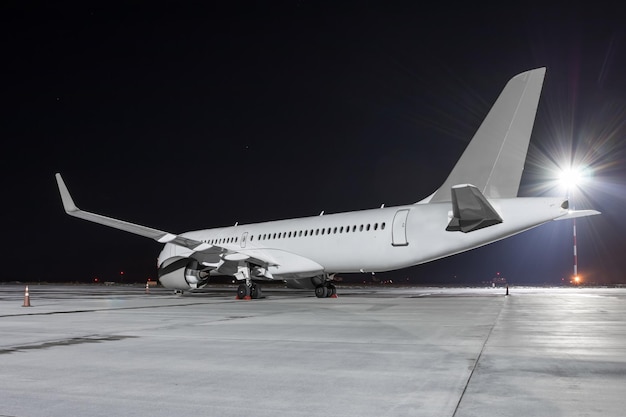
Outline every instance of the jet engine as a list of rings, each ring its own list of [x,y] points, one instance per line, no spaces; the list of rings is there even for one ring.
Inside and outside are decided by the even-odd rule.
[[[201,288],[207,285],[209,278],[209,274],[210,270],[200,265],[197,260],[184,257],[174,257],[164,261],[158,270],[159,281],[163,287],[178,290],[185,290]]]

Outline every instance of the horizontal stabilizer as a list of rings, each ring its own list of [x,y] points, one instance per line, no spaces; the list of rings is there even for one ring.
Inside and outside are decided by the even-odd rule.
[[[566,214],[555,219],[553,220],[564,220],[588,216],[597,215],[601,214],[601,212],[594,210],[569,210]]]
[[[448,231],[460,231],[465,233],[502,223],[502,219],[476,186],[468,184],[451,187],[451,192],[453,211],[453,217],[446,229]]]

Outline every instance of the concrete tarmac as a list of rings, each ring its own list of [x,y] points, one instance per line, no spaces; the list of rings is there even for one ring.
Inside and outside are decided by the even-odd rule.
[[[503,288],[339,288],[338,299],[316,299],[311,292],[264,288],[265,299],[235,301],[235,288],[217,288],[177,297],[165,289],[151,289],[148,295],[142,287],[71,286],[30,286],[31,308],[22,307],[25,286],[0,285],[0,416],[32,417],[43,416],[280,416],[624,416],[626,408],[626,289],[548,288],[512,288],[508,298]]]

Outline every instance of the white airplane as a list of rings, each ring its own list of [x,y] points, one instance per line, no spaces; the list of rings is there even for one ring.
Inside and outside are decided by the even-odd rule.
[[[177,234],[147,227],[80,210],[74,203],[60,174],[56,176],[64,208],[69,215],[150,238],[165,244],[158,258],[158,274],[161,285],[179,292],[205,287],[215,275],[234,276],[240,283],[237,290],[237,298],[258,298],[261,294],[259,280],[283,280],[288,287],[314,289],[318,298],[335,296],[336,289],[332,282],[336,273],[382,272],[403,268],[435,260],[495,242],[551,221],[600,214],[594,210],[568,210],[568,200],[561,198],[517,198],[518,191],[545,73],[545,67],[518,74],[509,81],[443,185],[428,197],[414,204],[292,219],[193,231]]]

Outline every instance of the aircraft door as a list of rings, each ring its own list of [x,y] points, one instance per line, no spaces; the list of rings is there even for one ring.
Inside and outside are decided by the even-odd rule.
[[[247,239],[248,235],[248,232],[244,232],[246,233],[243,233],[241,238],[240,243],[241,248],[245,248],[246,246]]]
[[[406,225],[409,209],[401,209],[403,210],[398,210],[394,217],[392,231],[392,246],[407,246],[408,244],[406,233]]]

